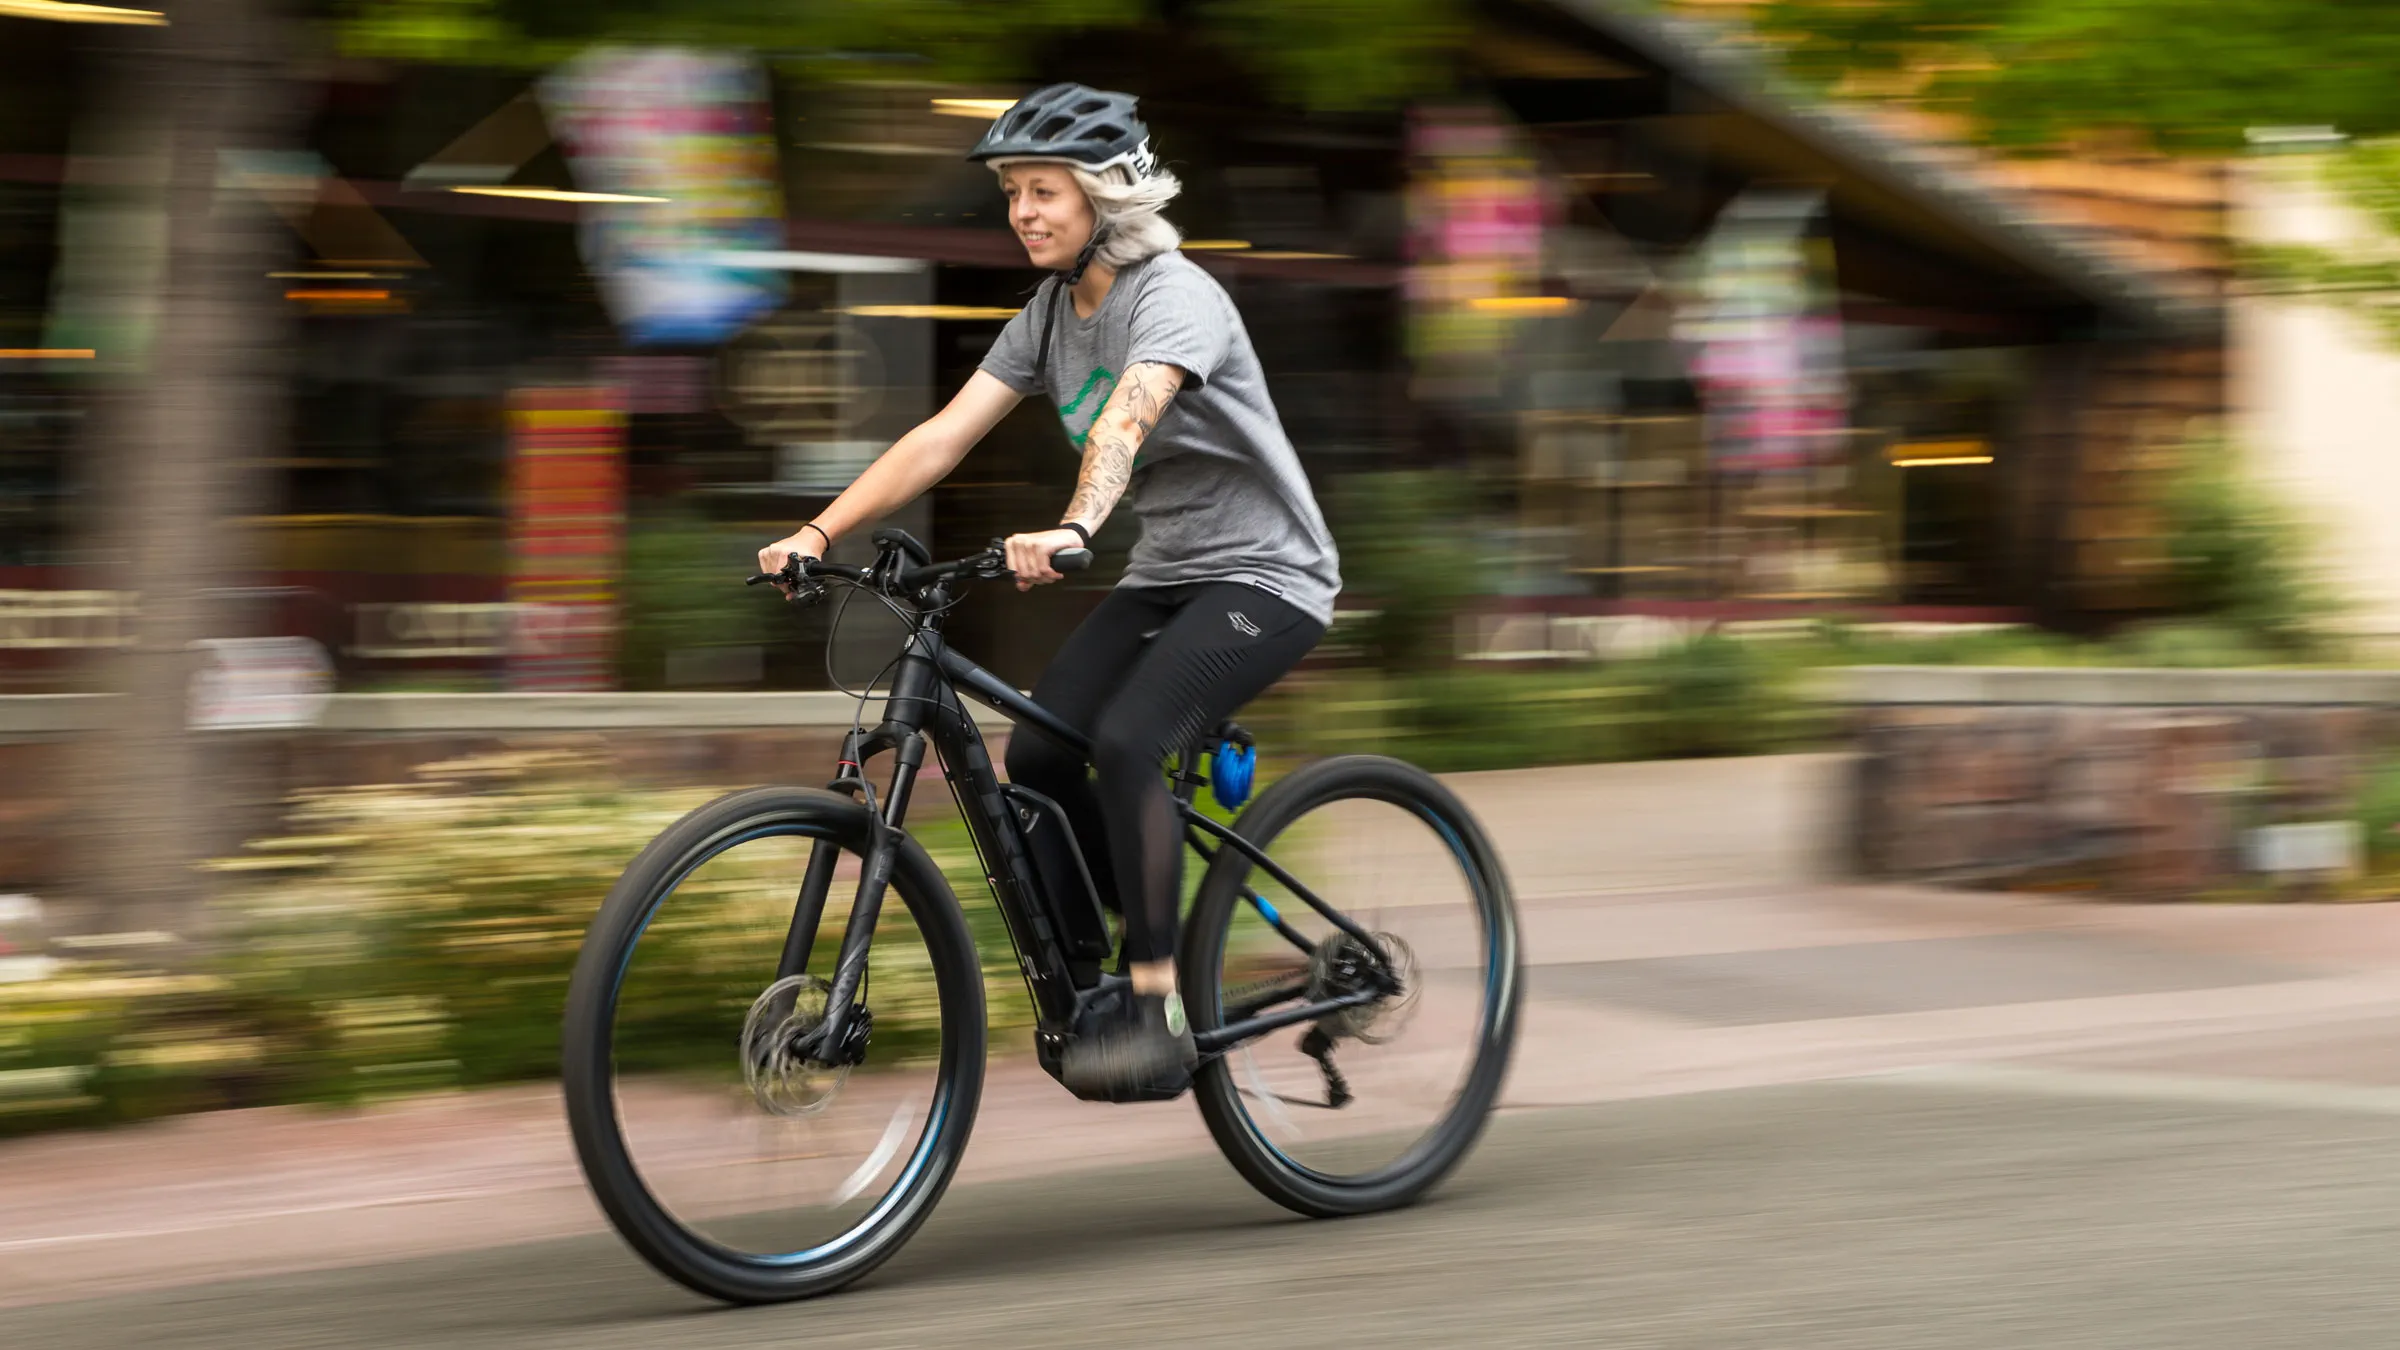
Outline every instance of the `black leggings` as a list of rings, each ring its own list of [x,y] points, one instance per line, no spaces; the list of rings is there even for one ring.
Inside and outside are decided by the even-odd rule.
[[[1092,775],[1078,753],[1029,725],[1016,728],[1005,755],[1009,778],[1062,803],[1106,901],[1115,901],[1126,921],[1124,960],[1132,964],[1171,958],[1175,949],[1183,850],[1178,817],[1162,769],[1164,758],[1226,718],[1292,668],[1321,638],[1324,626],[1268,593],[1243,583],[1219,582],[1155,588],[1118,588],[1071,634],[1031,692],[1034,700],[1092,740]]]

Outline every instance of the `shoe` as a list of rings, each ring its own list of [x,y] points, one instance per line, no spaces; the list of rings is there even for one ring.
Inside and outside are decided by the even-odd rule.
[[[1173,1100],[1189,1089],[1198,1056],[1179,995],[1132,995],[1097,1013],[1090,1026],[1066,1047],[1060,1063],[1059,1080],[1081,1099],[1120,1102]]]

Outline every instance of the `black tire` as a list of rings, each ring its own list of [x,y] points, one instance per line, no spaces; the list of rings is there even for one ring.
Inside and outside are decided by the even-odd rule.
[[[1444,1178],[1460,1163],[1478,1139],[1501,1089],[1514,1044],[1521,983],[1518,929],[1512,894],[1495,850],[1462,802],[1429,773],[1395,759],[1357,754],[1312,762],[1266,789],[1240,815],[1234,828],[1272,857],[1274,840],[1312,811],[1336,802],[1364,799],[1402,808],[1434,827],[1454,854],[1469,887],[1485,936],[1481,1021],[1458,1093],[1439,1120],[1392,1162],[1351,1175],[1328,1173],[1295,1161],[1260,1133],[1225,1056],[1203,1063],[1194,1083],[1199,1109],[1220,1150],[1245,1179],[1270,1200],[1310,1217],[1338,1217],[1387,1210],[1411,1203]],[[1220,976],[1233,916],[1255,871],[1249,859],[1231,847],[1221,847],[1203,879],[1186,923],[1179,977],[1195,1033],[1224,1026]]]
[[[830,1293],[868,1274],[900,1248],[929,1215],[955,1172],[974,1122],[984,1073],[986,1029],[981,966],[963,914],[941,871],[913,839],[904,839],[890,884],[925,940],[933,965],[942,1023],[933,1113],[909,1168],[868,1218],[835,1241],[794,1256],[761,1256],[728,1249],[680,1221],[639,1173],[618,1110],[612,1041],[619,988],[636,942],[676,883],[707,859],[762,830],[825,838],[856,854],[867,850],[873,826],[866,808],[847,798],[814,789],[766,788],[735,793],[695,809],[644,848],[608,895],[588,931],[570,984],[562,1036],[562,1085],[573,1141],[588,1184],[615,1228],[633,1249],[661,1273],[703,1295],[741,1305],[785,1301]],[[775,952],[763,954],[771,973]]]

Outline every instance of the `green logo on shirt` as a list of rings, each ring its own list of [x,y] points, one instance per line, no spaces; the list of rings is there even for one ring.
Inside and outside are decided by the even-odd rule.
[[[1098,415],[1115,389],[1118,379],[1117,375],[1103,367],[1095,367],[1072,400],[1059,407],[1058,411],[1072,443],[1079,451],[1083,449]],[[1075,419],[1089,400],[1089,411],[1082,413],[1080,429]],[[1105,380],[1105,388],[1099,388]]]

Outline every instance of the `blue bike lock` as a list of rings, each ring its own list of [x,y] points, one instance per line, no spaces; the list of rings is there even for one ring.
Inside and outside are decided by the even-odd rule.
[[[1253,787],[1256,757],[1255,748],[1221,740],[1215,749],[1209,781],[1212,796],[1228,810],[1237,809],[1249,798]]]

